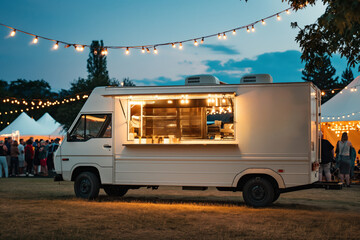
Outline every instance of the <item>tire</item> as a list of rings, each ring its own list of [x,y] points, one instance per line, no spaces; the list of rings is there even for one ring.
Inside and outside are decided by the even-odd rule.
[[[78,175],[75,180],[74,186],[74,190],[77,197],[80,198],[91,200],[97,197],[99,193],[100,187],[100,183],[99,179],[94,173],[90,172],[83,172]]]
[[[246,204],[247,205],[253,207],[264,207],[270,205],[273,201],[275,197],[275,192],[274,188],[270,182],[264,178],[260,177],[255,177],[257,178],[252,178],[248,180],[245,184],[243,188],[243,197]]]
[[[127,193],[128,189],[129,188],[121,186],[113,185],[104,185],[103,188],[107,195],[110,196],[121,197],[125,195]]]

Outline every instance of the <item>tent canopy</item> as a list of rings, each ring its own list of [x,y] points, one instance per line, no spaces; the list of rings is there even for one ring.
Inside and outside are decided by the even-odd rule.
[[[19,131],[20,136],[24,137],[29,136],[27,137],[33,136],[42,137],[51,137],[53,138],[58,137],[63,138],[63,135],[67,132],[64,132],[60,124],[53,119],[47,112],[37,121],[31,118],[23,111],[12,123],[0,132],[0,136],[3,135],[9,135],[15,132],[15,131]]]
[[[360,76],[353,80],[350,84],[328,101],[321,106],[322,112],[322,117],[321,121],[324,122],[347,121],[360,121]]]
[[[325,139],[329,140],[335,147],[338,140],[339,141],[343,132],[347,132],[349,137],[349,141],[351,141],[357,152],[360,148],[360,76],[355,78],[351,83],[340,92],[328,101],[322,105],[322,119],[321,117],[322,124],[321,128],[324,134]]]
[[[57,131],[55,130],[61,126],[61,125],[52,118],[49,113],[45,113],[41,118],[37,120],[37,123],[47,130],[48,134],[49,135],[55,131]]]
[[[47,135],[47,129],[45,129],[40,125],[33,119],[28,116],[25,112],[22,112],[12,123],[0,132],[0,135],[8,134],[12,134],[13,132],[18,131],[20,132],[21,136],[45,135]]]

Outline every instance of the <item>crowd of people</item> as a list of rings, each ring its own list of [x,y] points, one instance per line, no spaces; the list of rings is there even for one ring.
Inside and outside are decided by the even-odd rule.
[[[323,174],[325,175],[326,181],[332,181],[335,173],[338,173],[339,178],[342,183],[346,184],[347,187],[350,187],[351,179],[350,179],[354,172],[356,155],[356,151],[352,144],[348,139],[348,135],[345,131],[342,135],[341,140],[336,143],[336,149],[328,140],[324,139],[324,135],[322,134],[321,150],[321,154],[320,175],[320,181],[323,181]],[[333,170],[332,172],[331,167]],[[360,149],[359,152],[360,155]]]
[[[0,140],[0,178],[4,177],[19,176],[36,176],[40,175],[44,176],[48,176],[50,172],[54,171],[54,154],[59,146],[60,139],[58,138],[52,140],[48,140],[44,141],[43,139],[38,140],[37,138],[34,142],[32,137],[25,142],[22,138],[19,142],[10,138],[6,138],[5,141]]]

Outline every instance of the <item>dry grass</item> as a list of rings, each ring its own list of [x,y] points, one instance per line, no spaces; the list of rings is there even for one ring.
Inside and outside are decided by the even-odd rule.
[[[240,193],[219,192],[214,189],[202,192],[194,191],[182,191],[178,188],[168,187],[153,191],[149,189],[132,190],[123,198],[108,198],[102,191],[98,201],[85,201],[74,198],[73,185],[67,182],[55,183],[50,179],[0,179],[0,239],[318,239],[360,239],[360,185],[338,191],[330,191],[315,189],[284,194],[280,198],[271,208],[257,209],[245,207]]]

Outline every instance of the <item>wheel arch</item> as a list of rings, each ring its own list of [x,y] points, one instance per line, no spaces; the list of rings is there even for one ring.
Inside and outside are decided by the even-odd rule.
[[[232,186],[238,188],[236,189],[242,190],[242,189],[244,185],[250,178],[257,177],[264,177],[270,181],[273,185],[280,189],[285,188],[285,184],[283,179],[281,175],[270,169],[256,168],[249,168],[251,169],[246,169],[236,175],[233,181]]]
[[[73,170],[71,176],[71,181],[75,181],[76,177],[83,172],[91,172],[95,174],[98,178],[101,185],[101,179],[100,174],[98,168],[95,166],[76,166]]]

